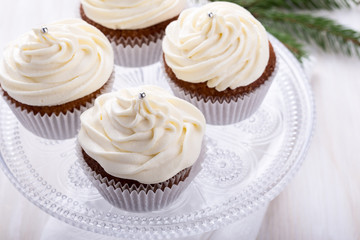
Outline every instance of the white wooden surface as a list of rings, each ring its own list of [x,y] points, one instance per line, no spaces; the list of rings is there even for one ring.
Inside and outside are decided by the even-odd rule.
[[[306,72],[309,74],[317,108],[317,117],[315,134],[307,157],[300,171],[286,188],[270,205],[259,233],[258,239],[294,239],[360,239],[360,159],[359,155],[360,145],[360,59],[330,54],[325,54],[313,48],[310,62],[306,67]],[[107,239],[102,236],[91,234],[69,226],[47,215],[25,199],[21,194],[17,192],[1,171],[0,173],[0,239],[62,239],[66,238],[75,239]],[[51,1],[39,0],[26,1],[22,0],[16,0],[8,1],[2,0],[0,10],[0,47],[1,51],[8,42],[34,26],[38,26],[58,19],[77,16],[77,10],[74,6],[74,0]],[[330,13],[322,12],[321,15],[327,16],[360,31],[360,6],[348,10],[341,10]]]

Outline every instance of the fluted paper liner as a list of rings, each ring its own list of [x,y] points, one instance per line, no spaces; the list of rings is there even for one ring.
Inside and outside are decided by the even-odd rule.
[[[269,78],[259,87],[252,92],[246,95],[242,98],[239,98],[235,101],[233,100],[229,102],[224,101],[221,103],[218,101],[212,102],[209,100],[199,99],[194,95],[193,97],[190,93],[179,87],[168,77],[164,69],[163,59],[162,62],[162,67],[163,73],[169,84],[175,96],[185,100],[189,102],[195,106],[204,114],[207,124],[220,125],[226,125],[236,123],[246,119],[250,117],[259,108],[265,97],[270,87],[272,82],[276,75],[278,68],[279,62],[277,59],[276,62],[275,69]]]
[[[35,114],[25,109],[22,110],[20,106],[18,107],[12,102],[8,99],[4,98],[10,108],[21,124],[27,129],[31,132],[36,135],[44,138],[51,139],[62,140],[74,137],[77,133],[80,126],[80,115],[87,109],[93,105],[95,98],[91,102],[87,102],[85,106],[80,106],[80,108],[76,108],[71,111],[66,112],[66,114],[62,113],[58,115],[54,114],[49,115],[45,113],[42,117],[40,113]],[[104,88],[100,92],[98,96],[102,94],[111,90],[115,77],[115,73],[113,72],[110,78],[105,84]],[[0,91],[2,91],[1,87]]]
[[[162,42],[163,34],[159,33],[146,39],[137,38],[133,39],[129,38],[125,39],[126,38],[117,39],[111,39],[110,42],[113,48],[114,54],[114,60],[115,64],[126,67],[140,67],[150,65],[158,62],[161,56],[162,52]],[[123,42],[119,44],[116,42]]]
[[[160,183],[156,186],[157,190],[154,191],[155,186],[148,185],[147,189],[133,187],[129,189],[128,184],[122,185],[121,183],[113,184],[113,180],[109,182],[107,178],[104,178],[91,169],[84,160],[82,153],[82,149],[79,143],[77,143],[76,150],[81,167],[85,174],[103,197],[112,205],[127,211],[136,212],[140,212],[155,211],[164,208],[176,200],[179,196],[188,186],[195,177],[201,171],[201,164],[205,157],[206,151],[205,138],[202,144],[202,148],[199,156],[197,160],[191,168],[191,170],[187,178],[183,181],[181,181],[177,184],[171,184],[184,176],[187,172],[182,171],[176,175],[175,174],[176,179],[172,179],[172,181],[165,181],[166,187],[161,191],[161,187],[165,183]],[[169,184],[172,187],[168,187]]]

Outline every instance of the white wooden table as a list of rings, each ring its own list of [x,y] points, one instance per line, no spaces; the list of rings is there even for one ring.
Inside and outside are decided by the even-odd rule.
[[[305,66],[311,82],[317,108],[316,127],[309,153],[300,171],[286,188],[270,205],[259,233],[258,239],[308,239],[360,239],[360,159],[359,155],[360,143],[360,59],[322,53],[315,48],[311,52],[311,61]],[[75,239],[107,239],[103,236],[93,234],[70,226],[51,217],[26,200],[21,194],[17,192],[1,171],[0,173],[0,239],[62,239],[66,238]],[[2,1],[0,9],[0,49],[3,49],[6,43],[33,27],[62,18],[73,17],[77,15],[73,0],[54,1],[36,0],[28,1],[22,0]],[[322,12],[321,15],[327,16],[360,31],[360,6],[348,10],[341,10],[330,13]]]

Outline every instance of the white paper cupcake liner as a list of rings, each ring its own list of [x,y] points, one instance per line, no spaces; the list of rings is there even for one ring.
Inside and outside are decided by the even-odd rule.
[[[179,87],[169,78],[164,69],[164,65],[162,62],[163,73],[169,84],[175,96],[183,99],[189,102],[195,106],[204,114],[207,124],[218,125],[226,125],[236,123],[246,119],[250,117],[259,108],[265,97],[276,75],[277,71],[279,67],[279,62],[277,59],[276,63],[275,68],[268,80],[254,91],[246,95],[242,98],[238,98],[237,101],[232,101],[228,102],[224,101],[221,104],[218,100],[213,103],[210,99],[205,100],[203,99],[199,99],[195,96],[193,96],[188,92]]]
[[[153,36],[149,36],[149,38],[144,40],[138,39],[131,39],[129,38],[125,40],[126,46],[121,45],[123,44],[115,44],[120,40],[111,39],[110,41],[114,51],[114,60],[115,64],[126,67],[140,67],[150,65],[158,62],[161,56],[162,52],[162,39],[164,34],[160,33]],[[140,46],[135,42],[144,42]],[[121,40],[124,41],[124,39]]]
[[[95,172],[88,166],[83,157],[81,146],[77,143],[76,150],[80,165],[84,171],[85,174],[103,197],[112,205],[127,211],[136,212],[140,212],[155,211],[164,208],[176,200],[179,196],[188,186],[195,177],[201,171],[201,164],[205,158],[206,150],[205,140],[203,140],[201,152],[199,158],[192,167],[188,176],[185,180],[173,185],[178,179],[183,177],[186,172],[182,172],[182,174],[178,174],[175,179],[166,181],[166,189],[162,190],[158,187],[163,186],[163,184],[155,185],[158,189],[154,191],[155,186],[147,185],[149,187],[139,189],[135,187],[129,189],[128,184],[122,185],[120,183],[114,184],[113,180],[109,181],[106,177],[104,178]],[[167,187],[169,185],[172,187]]]
[[[40,113],[35,114],[25,109],[22,110],[20,106],[18,107],[12,102],[8,99],[4,97],[5,100],[12,111],[19,121],[25,128],[31,132],[36,135],[44,138],[58,140],[62,140],[74,137],[77,133],[80,126],[80,115],[87,109],[92,106],[95,99],[90,102],[86,103],[86,105],[72,111],[69,111],[65,114],[61,113],[58,115],[53,114],[49,115],[45,114],[42,117]],[[101,91],[99,95],[103,93],[111,91],[112,87],[115,77],[114,71],[110,78],[104,87]],[[2,89],[0,90],[2,95]]]

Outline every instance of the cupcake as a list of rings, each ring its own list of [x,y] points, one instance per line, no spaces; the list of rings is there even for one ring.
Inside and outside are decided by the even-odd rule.
[[[166,206],[178,198],[179,194],[184,191],[191,181],[199,171],[201,162],[204,156],[203,138],[206,124],[203,114],[195,107],[189,103],[170,94],[165,90],[155,86],[142,86],[135,88],[122,89],[115,92],[104,94],[97,98],[93,107],[84,112],[81,116],[81,127],[78,137],[79,144],[78,149],[79,160],[86,174],[105,199],[113,205],[122,209],[136,212],[157,210]]]
[[[35,28],[9,44],[4,52],[2,61],[0,65],[0,80],[1,92],[5,100],[22,125],[36,135],[51,139],[63,139],[75,137],[80,126],[80,114],[91,105],[97,96],[104,92],[109,91],[113,78],[113,52],[110,44],[106,37],[96,28],[79,19],[70,19],[56,22],[40,28]]]
[[[197,8],[191,8],[183,11],[177,20],[168,25],[163,42],[163,54],[164,73],[175,95],[188,101],[195,105],[204,113],[207,123],[218,125],[223,125],[235,123],[245,119],[252,115],[261,104],[274,78],[277,66],[275,53],[264,27],[245,9],[236,4],[225,2],[213,2]]]
[[[101,30],[109,39],[113,47],[115,55],[115,64],[128,67],[139,67],[149,65],[159,61],[161,57],[162,50],[161,45],[166,26],[172,21],[176,19],[181,11],[187,6],[187,0],[135,0],[131,1],[119,0],[115,1],[103,0],[81,0],[80,10],[81,18]]]

